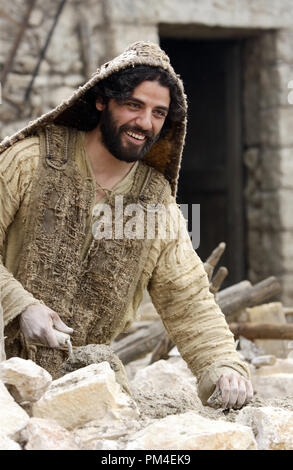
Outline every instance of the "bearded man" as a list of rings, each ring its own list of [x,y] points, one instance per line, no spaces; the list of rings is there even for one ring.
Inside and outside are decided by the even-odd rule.
[[[101,228],[96,219],[99,207],[106,203],[111,209],[110,229],[128,221],[127,206],[134,204],[146,214],[160,207],[168,214],[167,233],[178,229],[184,220],[175,201],[177,181],[185,135],[187,106],[181,80],[175,73],[166,54],[155,44],[139,42],[132,45],[122,54],[96,71],[94,76],[67,101],[35,121],[0,145],[1,194],[0,199],[1,250],[0,285],[6,331],[6,352],[8,356],[26,356],[33,346],[35,361],[54,376],[66,358],[58,331],[70,334],[74,346],[93,344],[109,344],[132,323],[146,287],[169,334],[193,373],[197,376],[199,396],[205,404],[216,387],[220,390],[224,408],[240,407],[251,399],[253,393],[247,366],[240,360],[230,331],[223,315],[209,290],[209,282],[202,263],[193,248],[185,226],[179,237],[159,236],[160,230],[155,230],[155,237],[146,237],[146,227],[143,221],[143,236],[132,237],[125,234],[108,237],[94,236]],[[116,211],[116,197],[123,199],[122,211]]]

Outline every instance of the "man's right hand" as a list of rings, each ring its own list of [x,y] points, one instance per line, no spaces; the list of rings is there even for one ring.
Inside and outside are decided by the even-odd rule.
[[[42,304],[32,305],[26,308],[20,315],[20,329],[27,341],[38,342],[52,348],[58,348],[64,344],[64,340],[57,335],[53,328],[67,334],[73,334],[73,329],[68,327],[60,318],[56,312]]]

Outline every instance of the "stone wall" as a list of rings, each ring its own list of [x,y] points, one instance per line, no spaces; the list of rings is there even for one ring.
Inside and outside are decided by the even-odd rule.
[[[24,104],[24,96],[61,0],[50,0],[50,9],[47,3],[37,0],[29,25],[15,59],[13,68],[2,91],[2,103],[0,107],[0,140],[24,126],[27,122],[52,108],[69,95],[91,75],[99,65],[119,53],[130,43],[140,39],[158,42],[160,34],[169,34],[179,37],[203,38],[232,37],[246,37],[243,67],[244,82],[243,95],[245,162],[247,169],[247,178],[245,190],[248,240],[247,249],[249,277],[253,283],[273,274],[278,276],[283,285],[283,301],[287,304],[293,304],[293,220],[291,213],[293,198],[293,132],[293,106],[288,103],[288,82],[293,79],[293,16],[289,14],[293,7],[293,0],[202,0],[182,0],[178,9],[178,0],[147,1],[143,0],[68,0],[60,18],[27,102]],[[0,18],[0,65],[5,64],[18,30],[18,24],[24,16],[27,6],[26,0],[15,0],[11,3],[0,0],[0,10],[4,13]]]
[[[248,239],[249,278],[254,282],[272,274],[276,275],[281,280],[283,287],[283,293],[282,298],[285,303],[292,304],[293,298],[293,291],[291,282],[293,278],[293,252],[292,248],[293,234],[292,206],[293,200],[292,166],[293,156],[293,136],[291,131],[293,123],[293,109],[288,100],[289,89],[288,84],[293,76],[293,56],[290,46],[292,42],[292,30],[283,30],[265,33],[246,42],[244,66],[244,96],[245,126],[244,139],[246,148],[244,159],[247,169],[247,182],[245,194],[246,198]]]

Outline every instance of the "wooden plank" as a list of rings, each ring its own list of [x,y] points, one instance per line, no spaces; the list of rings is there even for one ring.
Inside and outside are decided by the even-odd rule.
[[[293,340],[293,325],[289,324],[276,323],[239,323],[229,323],[229,327],[232,332],[236,338],[243,336],[248,339],[252,340],[256,343],[268,344],[273,341],[286,342],[282,340]]]
[[[218,303],[223,312],[227,317],[235,312],[239,311],[244,308],[253,307],[253,306],[262,304],[269,299],[271,299],[280,293],[281,287],[277,279],[273,275],[257,284],[244,290],[233,296],[223,297],[220,301],[218,298]]]
[[[157,320],[151,326],[147,328],[143,328],[121,340],[118,342],[111,345],[112,350],[117,354],[120,360],[125,364],[142,357],[153,350],[156,346],[160,340],[165,330],[161,320]]]

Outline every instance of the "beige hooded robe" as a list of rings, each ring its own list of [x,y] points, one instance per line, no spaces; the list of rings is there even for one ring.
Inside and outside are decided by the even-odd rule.
[[[94,342],[108,344],[135,319],[135,314],[146,287],[168,332],[188,365],[199,381],[199,394],[204,402],[210,395],[217,380],[223,372],[236,371],[245,377],[249,377],[249,371],[236,352],[233,337],[223,315],[209,290],[209,283],[201,261],[193,249],[181,212],[175,202],[176,190],[186,126],[186,118],[173,122],[169,132],[153,146],[142,162],[138,163],[122,182],[114,187],[111,196],[124,196],[127,202],[139,202],[145,209],[148,204],[162,204],[168,217],[166,238],[157,236],[147,241],[97,241],[92,238],[95,219],[94,177],[84,144],[84,117],[88,111],[87,93],[95,84],[119,70],[140,64],[163,67],[176,78],[183,108],[186,117],[186,101],[181,80],[175,73],[165,53],[155,44],[139,42],[132,45],[122,54],[98,69],[91,79],[68,100],[0,144],[0,243],[2,259],[0,266],[0,288],[6,328],[8,356],[21,354],[18,324],[19,315],[27,306],[41,302],[56,310],[65,323],[74,328],[73,345],[82,345]],[[36,361],[54,375],[65,358],[64,352],[37,347]],[[180,234],[172,239],[167,234],[172,231]]]

